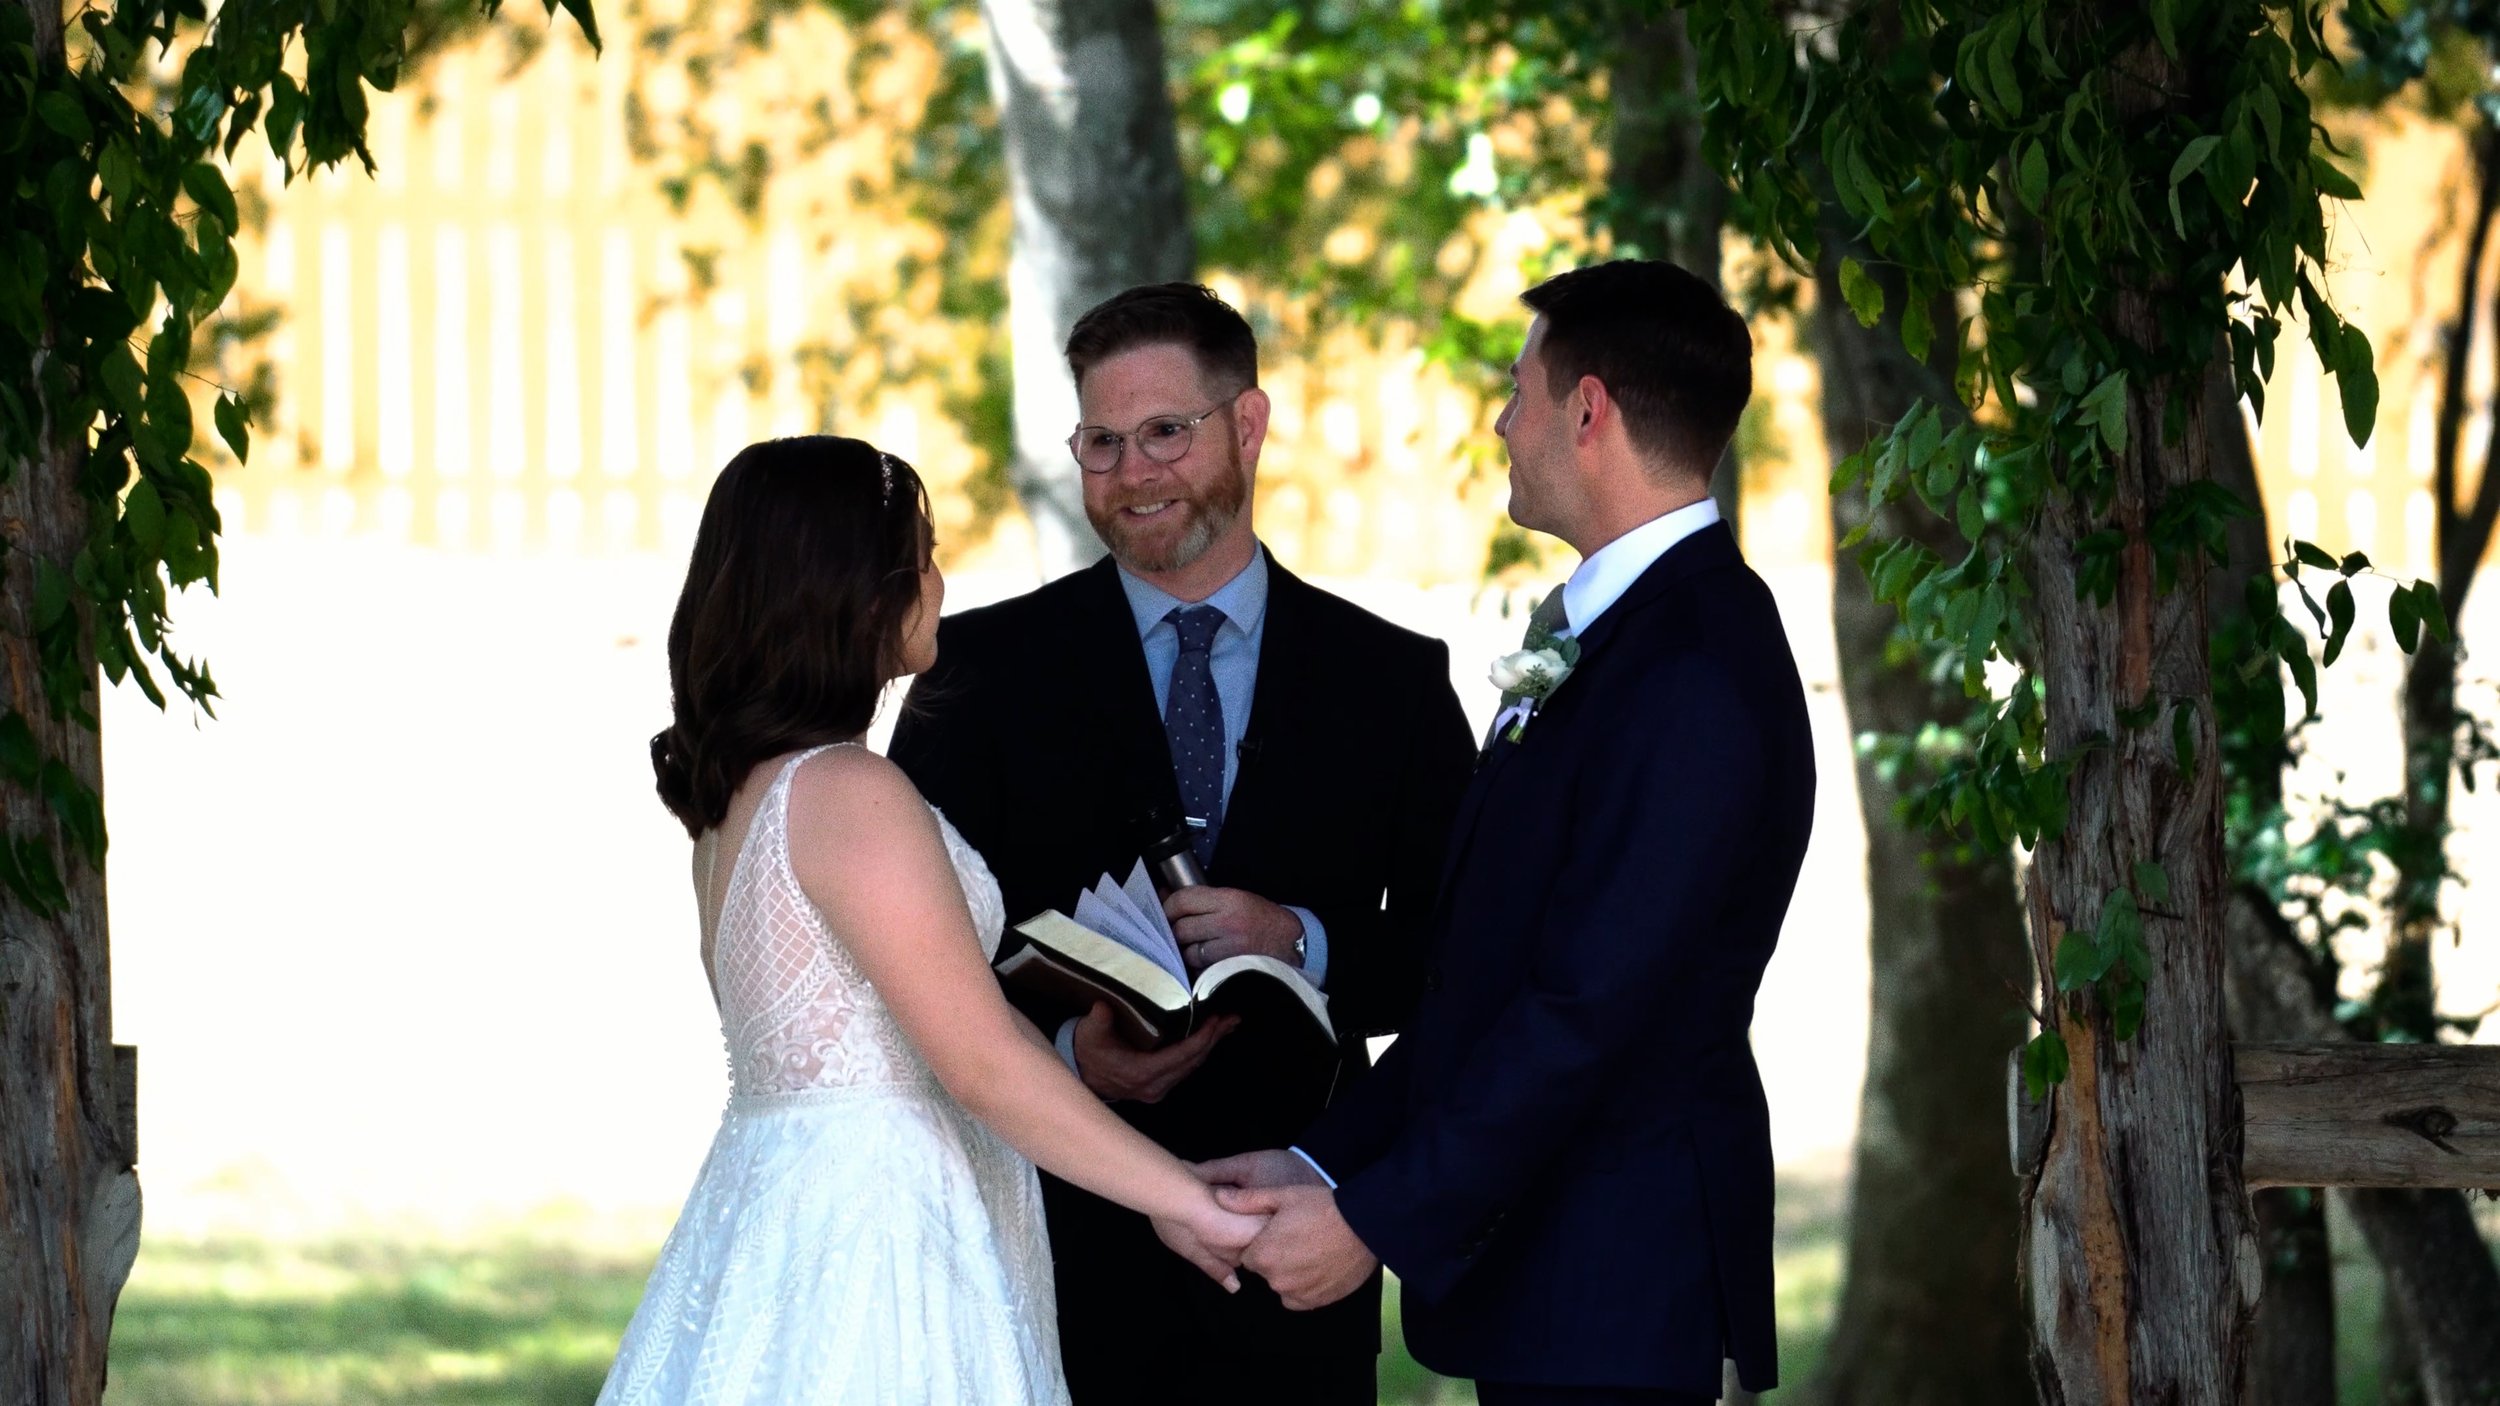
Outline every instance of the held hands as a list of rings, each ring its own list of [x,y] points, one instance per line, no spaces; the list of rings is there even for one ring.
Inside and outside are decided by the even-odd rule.
[[[1243,1252],[1267,1222],[1263,1217],[1240,1214],[1222,1208],[1211,1195],[1179,1218],[1153,1217],[1154,1230],[1165,1245],[1222,1285],[1228,1293],[1239,1291],[1237,1268]]]
[[[1215,1193],[1223,1208],[1243,1215],[1268,1217],[1264,1227],[1241,1254],[1239,1263],[1264,1277],[1288,1309],[1309,1310],[1332,1304],[1358,1289],[1378,1266],[1379,1262],[1338,1213],[1333,1193],[1323,1185],[1282,1185],[1266,1187],[1222,1187]],[[1255,1156],[1293,1156],[1287,1153]]]
[[[1179,942],[1186,968],[1194,975],[1214,963],[1236,955],[1257,954],[1273,957],[1290,965],[1297,963],[1296,944],[1305,936],[1301,919],[1288,909],[1244,890],[1192,885],[1174,891],[1165,898],[1164,909]]]
[[[1129,1043],[1114,1023],[1109,1004],[1098,1002],[1076,1025],[1072,1039],[1078,1075],[1088,1088],[1107,1101],[1131,1100],[1150,1104],[1158,1102],[1205,1061],[1216,1043],[1240,1023],[1237,1016],[1222,1016],[1203,1025],[1186,1038],[1160,1050],[1142,1049]]]

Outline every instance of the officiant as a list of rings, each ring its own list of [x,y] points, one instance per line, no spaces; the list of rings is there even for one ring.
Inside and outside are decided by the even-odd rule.
[[[1446,832],[1473,763],[1474,741],[1449,681],[1448,649],[1301,581],[1272,558],[1254,533],[1252,500],[1270,413],[1249,323],[1203,286],[1170,284],[1129,289],[1084,314],[1066,342],[1082,415],[1068,442],[1106,559],[1027,594],[942,621],[936,665],[915,682],[891,754],[992,865],[1012,921],[1072,905],[1079,891],[1138,862],[1148,815],[1180,818],[1207,884],[1174,892],[1165,906],[1192,973],[1234,954],[1261,953],[1298,966],[1327,996],[1337,1044],[1284,1017],[1218,1020],[1160,1051],[1127,1044],[1103,1010],[1044,1023],[1085,1083],[1163,1147],[1194,1161],[1288,1143],[1367,1066],[1365,1037],[1395,1032],[1425,980],[1421,941],[1435,896]],[[1062,1346],[1074,1406],[1138,1403],[1373,1403],[1381,1281],[1320,1312],[1290,1314],[1254,1275],[1229,1295],[1162,1247],[1143,1218],[1044,1176]]]

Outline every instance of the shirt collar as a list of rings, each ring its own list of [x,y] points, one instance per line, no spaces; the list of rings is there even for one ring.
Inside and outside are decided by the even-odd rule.
[[[1245,635],[1255,635],[1261,626],[1269,595],[1269,573],[1265,548],[1259,544],[1244,569],[1200,604],[1216,606],[1226,617],[1226,629],[1237,629]],[[1129,603],[1141,639],[1165,621],[1171,611],[1188,604],[1115,564],[1118,579]]]
[[[1585,559],[1562,587],[1568,634],[1581,634],[1656,562],[1681,541],[1722,519],[1714,499],[1708,497],[1653,519],[1620,536]]]

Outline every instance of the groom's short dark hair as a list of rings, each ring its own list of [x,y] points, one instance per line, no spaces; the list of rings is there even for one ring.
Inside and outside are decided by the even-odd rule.
[[[1090,368],[1121,353],[1148,345],[1178,345],[1190,350],[1205,381],[1221,391],[1237,392],[1257,385],[1257,348],[1254,333],[1242,315],[1205,286],[1185,281],[1132,287],[1093,307],[1080,317],[1068,337],[1065,350],[1072,374],[1080,387]]]
[[[1554,275],[1522,294],[1522,301],[1546,320],[1543,354],[1552,395],[1565,397],[1583,376],[1595,376],[1619,405],[1633,447],[1667,469],[1707,479],[1715,469],[1750,397],[1752,342],[1744,321],[1708,282],[1674,263],[1650,260],[1614,260]]]

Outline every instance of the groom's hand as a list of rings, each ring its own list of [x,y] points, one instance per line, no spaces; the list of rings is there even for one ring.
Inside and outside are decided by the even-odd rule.
[[[1164,909],[1179,942],[1186,967],[1194,974],[1233,955],[1256,954],[1273,957],[1292,965],[1297,961],[1296,944],[1305,936],[1302,920],[1290,910],[1245,890],[1197,885],[1176,889],[1165,898]]]
[[[1378,1266],[1378,1261],[1338,1213],[1333,1193],[1323,1187],[1290,1186],[1260,1189],[1219,1188],[1216,1198],[1225,1209],[1247,1215],[1270,1215],[1269,1225],[1243,1252],[1242,1265],[1261,1275],[1289,1309],[1308,1310],[1332,1304],[1358,1289]]]
[[[1239,1017],[1224,1016],[1205,1024],[1185,1039],[1158,1050],[1141,1049],[1128,1043],[1115,1024],[1108,1004],[1099,1002],[1075,1026],[1072,1040],[1078,1076],[1088,1087],[1105,1100],[1157,1103],[1204,1062],[1217,1042],[1239,1024]]]
[[[1267,1150],[1240,1154],[1207,1162],[1189,1164],[1191,1171],[1210,1186],[1261,1189],[1288,1186],[1326,1186],[1325,1181],[1311,1164],[1290,1150]]]

